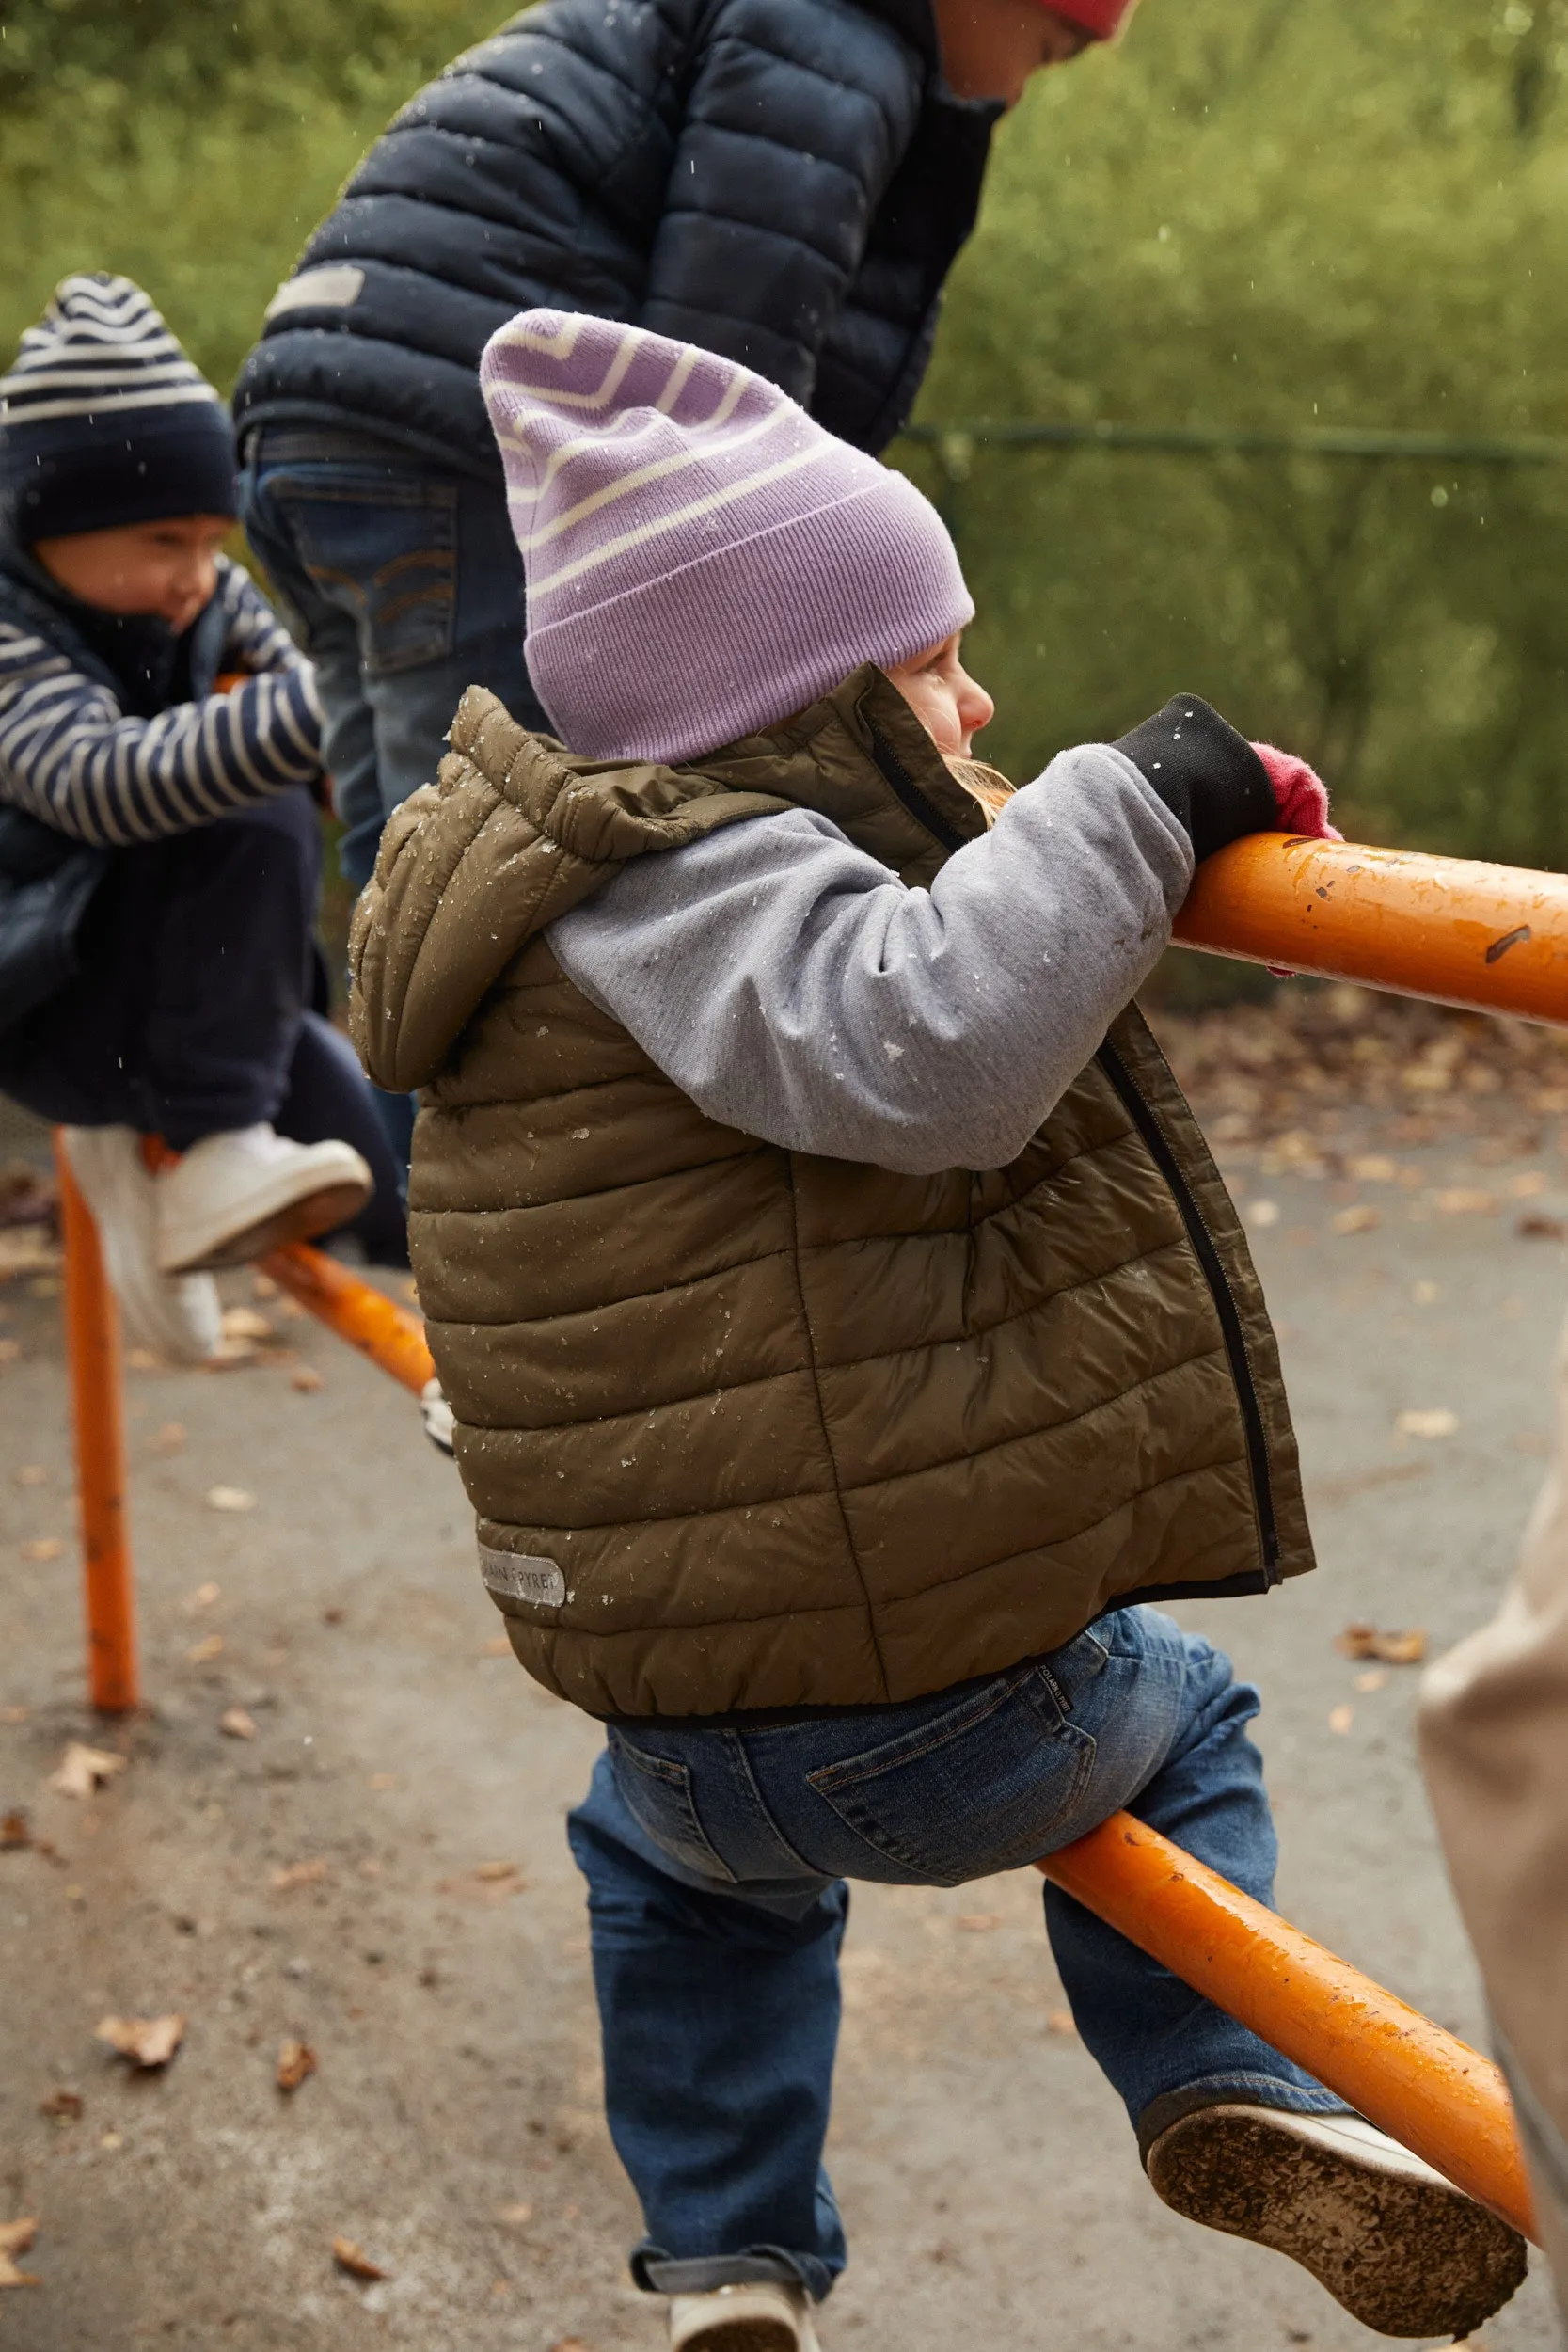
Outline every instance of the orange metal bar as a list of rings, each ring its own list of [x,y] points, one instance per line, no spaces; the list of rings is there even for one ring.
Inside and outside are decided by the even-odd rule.
[[[56,1136],[55,1147],[64,1237],[66,1324],[73,1396],[88,1640],[88,1677],[92,1705],[103,1712],[127,1712],[138,1707],[140,1696],[135,1635],[134,1582],[126,1520],[126,1465],[118,1308],[105,1276],[96,1224],[75,1181],[66,1152]]]
[[[262,1270],[316,1317],[416,1395],[434,1375],[434,1363],[424,1338],[422,1320],[388,1298],[381,1291],[308,1243],[293,1243],[277,1249],[260,1261]]]
[[[1537,2237],[1531,2196],[1506,2085],[1495,2065],[1126,1812],[1117,1813],[1097,1830],[1037,1864],[1042,1873],[1181,1979],[1331,2088],[1370,2120],[1527,2235]]]
[[[1263,833],[1239,840],[1203,862],[1174,928],[1177,943],[1207,951],[1473,1009],[1568,1025],[1568,875]]]

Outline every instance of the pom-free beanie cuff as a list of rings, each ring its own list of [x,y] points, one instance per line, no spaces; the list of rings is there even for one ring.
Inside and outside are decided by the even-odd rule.
[[[571,710],[570,748],[588,757],[684,762],[787,717],[818,700],[864,660],[894,668],[966,626],[975,611],[951,548],[933,547],[926,531],[899,532],[907,503],[927,504],[912,485],[889,471],[886,482],[729,544],[595,606],[529,632],[528,660],[536,689],[553,717]]]
[[[866,660],[895,666],[964,628],[974,612],[951,539],[935,510],[910,481],[827,433],[772,385],[734,361],[617,322],[540,310],[515,318],[487,345],[480,377],[506,471],[509,508],[527,580],[528,666],[544,707],[572,750],[600,759],[687,760],[781,721],[813,702]]]
[[[231,422],[216,392],[189,359],[146,294],[129,279],[98,273],[63,279],[40,320],[25,332],[15,362],[0,382],[0,499],[8,526],[23,543],[182,516],[233,516],[238,511],[235,454]]]

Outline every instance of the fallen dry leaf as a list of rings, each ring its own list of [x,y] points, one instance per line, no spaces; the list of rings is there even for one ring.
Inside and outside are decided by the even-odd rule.
[[[399,1785],[397,1775],[388,1772],[378,1772],[368,1776],[366,1787],[372,1791],[383,1792],[396,1788]]]
[[[592,2347],[583,2340],[573,2336],[558,2340],[556,2344],[550,2347],[550,2352],[592,2352]]]
[[[232,1513],[248,1512],[256,1507],[257,1497],[247,1490],[224,1485],[217,1485],[209,1489],[205,1498],[209,1507],[220,1512]]]
[[[226,1645],[223,1633],[214,1631],[190,1646],[185,1653],[187,1661],[198,1664],[210,1662],[222,1653]]]
[[[40,2115],[63,2122],[79,2119],[84,2109],[83,2094],[73,2089],[61,2086],[50,2092],[39,2103]]]
[[[161,1425],[149,1441],[149,1450],[159,1454],[171,1454],[181,1450],[184,1444],[186,1433],[183,1425],[176,1422],[169,1422]]]
[[[273,1891],[288,1891],[298,1886],[319,1883],[326,1877],[328,1866],[325,1858],[317,1857],[275,1869],[270,1881]]]
[[[376,2263],[354,2241],[340,2235],[331,2240],[332,2258],[338,2267],[355,2278],[369,2281],[388,2279],[391,2274]]]
[[[486,1643],[481,1655],[487,1658],[508,1656],[513,1655],[512,1646],[509,1637],[503,1634],[493,1637]]]
[[[1512,1179],[1509,1189],[1515,1198],[1528,1198],[1536,1196],[1547,1190],[1549,1181],[1545,1173],[1540,1170],[1524,1171]]]
[[[1485,1188],[1458,1186],[1440,1189],[1433,1196],[1435,1207],[1444,1215],[1496,1215],[1499,1204],[1497,1195]]]
[[[531,2220],[533,2212],[531,2203],[520,2202],[508,2205],[499,2209],[497,2218],[503,2223],[513,2226],[523,2226]]]
[[[223,1310],[221,1320],[221,1334],[228,1339],[257,1343],[269,1342],[275,1335],[275,1328],[270,1320],[251,1308],[237,1306]]]
[[[1336,1638],[1334,1646],[1341,1656],[1355,1660],[1373,1660],[1386,1664],[1414,1664],[1421,1662],[1427,1654],[1428,1639],[1425,1629],[1383,1630],[1367,1622],[1356,1621],[1348,1625]]]
[[[9,1363],[20,1359],[22,1353],[21,1343],[14,1339],[5,1338],[0,1340],[0,1363]]]
[[[165,1369],[165,1359],[153,1350],[141,1346],[133,1346],[126,1351],[125,1362],[128,1369],[138,1372],[155,1372]]]
[[[519,1866],[510,1861],[494,1860],[482,1863],[476,1867],[473,1876],[480,1881],[498,1882],[519,1876]]]
[[[151,2070],[167,2065],[181,2045],[186,2023],[182,2014],[167,2013],[154,2018],[125,2018],[110,2015],[102,2020],[93,2036],[141,2069]]]
[[[0,1851],[18,1850],[30,1847],[33,1841],[27,1815],[24,1810],[18,1808],[0,1813]]]
[[[1411,1295],[1413,1303],[1421,1306],[1429,1306],[1437,1302],[1441,1295],[1440,1286],[1430,1279],[1418,1279],[1413,1285]]]
[[[323,1375],[311,1366],[302,1365],[295,1368],[291,1375],[291,1386],[296,1391],[303,1393],[317,1393],[324,1388]]]
[[[1515,1228],[1518,1236],[1526,1238],[1537,1238],[1561,1242],[1568,1235],[1568,1222],[1561,1218],[1540,1213],[1529,1213],[1517,1217]]]
[[[45,1466],[38,1464],[24,1464],[13,1472],[14,1481],[19,1486],[27,1487],[39,1486],[46,1483],[48,1474]]]
[[[253,1718],[245,1708],[236,1706],[226,1709],[219,1719],[219,1728],[222,1733],[231,1738],[249,1740],[256,1738],[258,1728]]]
[[[314,2051],[308,2043],[286,2037],[279,2044],[276,2072],[277,2086],[281,2092],[292,2093],[317,2069],[318,2062]]]
[[[1378,1667],[1354,1677],[1354,1688],[1360,1693],[1372,1693],[1386,1687],[1390,1677],[1386,1668]]]
[[[0,2289],[38,2285],[40,2281],[35,2275],[22,2271],[17,2267],[13,2257],[27,2251],[34,2242],[38,2228],[37,2218],[29,2217],[0,2224]]]
[[[251,1288],[253,1297],[260,1301],[276,1299],[279,1295],[279,1285],[270,1277],[257,1270],[252,1276]]]
[[[1455,1434],[1460,1426],[1458,1415],[1449,1408],[1415,1408],[1402,1410],[1395,1416],[1395,1428],[1402,1434],[1425,1439],[1438,1439]]]
[[[26,1705],[0,1707],[0,1723],[10,1724],[20,1724],[29,1720],[30,1709]]]
[[[214,1605],[221,1597],[221,1586],[214,1581],[209,1581],[197,1587],[186,1598],[182,1605],[187,1613],[194,1613]]]
[[[1366,1183],[1393,1184],[1399,1181],[1401,1171],[1397,1162],[1390,1157],[1380,1154],[1363,1154],[1351,1157],[1347,1164],[1347,1171],[1354,1180]]]
[[[1281,1212],[1277,1202],[1270,1199],[1259,1198],[1248,1202],[1243,1211],[1244,1221],[1259,1229],[1271,1228],[1278,1223]]]
[[[1378,1210],[1367,1204],[1354,1204],[1335,1214],[1330,1220],[1330,1230],[1333,1234],[1343,1237],[1377,1229],[1382,1224],[1382,1216]]]
[[[32,1539],[23,1543],[20,1548],[21,1555],[24,1560],[31,1562],[47,1562],[59,1558],[65,1550],[64,1539],[51,1536]]]
[[[223,1373],[253,1366],[260,1361],[260,1352],[255,1343],[247,1340],[221,1336],[214,1348],[202,1361],[201,1369],[210,1373]]]
[[[68,1742],[60,1766],[50,1777],[47,1785],[57,1793],[73,1798],[84,1799],[90,1797],[98,1788],[127,1769],[127,1758],[119,1754],[99,1750],[75,1741]]]
[[[988,1932],[1006,1924],[1004,1915],[993,1914],[971,1914],[958,1915],[956,1927],[960,1931],[973,1933]]]
[[[1349,1704],[1343,1704],[1331,1710],[1328,1719],[1328,1727],[1334,1734],[1346,1735],[1351,1731],[1354,1721],[1354,1709]]]
[[[1046,2015],[1046,2028],[1049,2033],[1064,2037],[1075,2036],[1076,2028],[1070,2010],[1063,2008],[1050,2010]]]

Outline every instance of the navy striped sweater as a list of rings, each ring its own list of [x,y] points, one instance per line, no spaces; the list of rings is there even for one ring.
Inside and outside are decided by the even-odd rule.
[[[180,704],[149,718],[126,715],[109,686],[81,667],[24,615],[0,612],[0,803],[10,803],[83,843],[121,848],[176,834],[311,780],[321,771],[321,716],[312,672],[244,568],[220,556],[213,618],[223,629],[214,670],[255,673],[232,692]]]

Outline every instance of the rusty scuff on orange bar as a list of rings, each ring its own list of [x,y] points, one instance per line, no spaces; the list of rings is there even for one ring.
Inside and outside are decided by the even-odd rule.
[[[1202,863],[1174,929],[1178,945],[1466,1008],[1568,1026],[1568,875],[1273,834],[1260,834],[1236,841]]]
[[[1190,1985],[1323,2081],[1370,2121],[1532,2239],[1537,2236],[1530,2189],[1506,2085],[1497,2066],[1125,1811],[1037,1866],[1048,1878]]]
[[[126,1463],[119,1311],[106,1278],[97,1227],[56,1135],[55,1151],[64,1244],[65,1315],[75,1427],[91,1704],[103,1713],[135,1711],[140,1701],[133,1575],[126,1514]]]
[[[261,1270],[309,1311],[393,1378],[418,1395],[434,1375],[434,1364],[424,1336],[422,1319],[388,1299],[380,1290],[309,1244],[292,1243],[270,1253],[260,1262]]]

